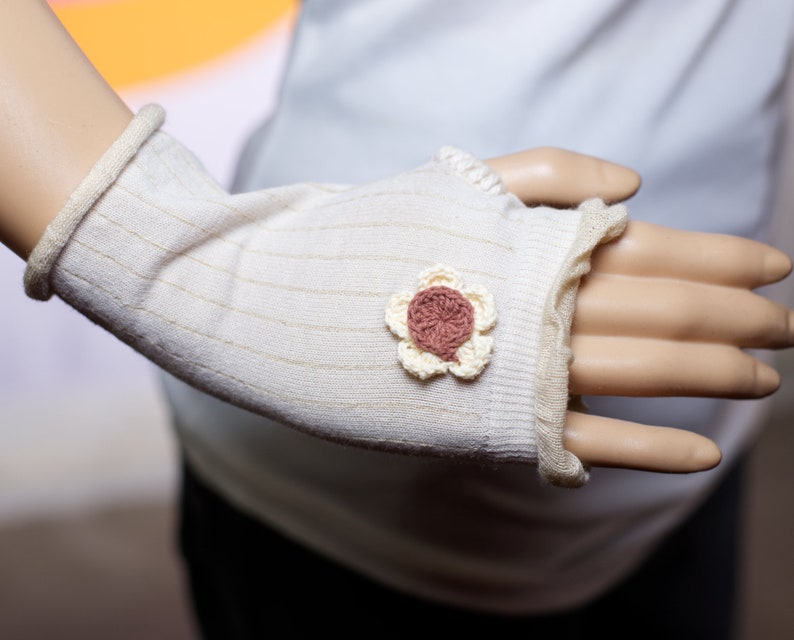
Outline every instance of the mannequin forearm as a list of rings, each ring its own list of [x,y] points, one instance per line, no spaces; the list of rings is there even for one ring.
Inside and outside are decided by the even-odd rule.
[[[40,0],[0,0],[0,240],[22,257],[27,257],[48,224],[101,155],[126,126],[132,116],[127,107],[96,71],[45,3]]]

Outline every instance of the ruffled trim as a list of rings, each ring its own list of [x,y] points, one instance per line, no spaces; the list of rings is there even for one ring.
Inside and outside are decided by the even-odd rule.
[[[496,172],[483,162],[468,152],[452,146],[444,146],[437,153],[434,159],[438,162],[449,166],[477,189],[486,193],[494,195],[504,195],[507,191],[500,177]]]
[[[141,147],[165,120],[165,111],[159,105],[147,105],[142,108],[119,137],[98,161],[69,198],[63,208],[52,221],[29,256],[24,277],[24,285],[27,296],[40,300],[48,300],[52,295],[49,280],[50,273],[55,263],[80,222],[96,202],[115,181]]]
[[[590,256],[597,246],[617,238],[625,229],[628,217],[627,208],[622,205],[607,206],[601,199],[590,199],[577,208],[582,214],[576,238],[552,287],[544,309],[540,356],[537,374],[537,395],[536,418],[539,466],[540,475],[551,484],[564,487],[579,487],[587,482],[590,474],[580,460],[563,446],[563,430],[570,397],[568,393],[569,368],[573,359],[570,347],[570,336],[580,279],[590,271]]]

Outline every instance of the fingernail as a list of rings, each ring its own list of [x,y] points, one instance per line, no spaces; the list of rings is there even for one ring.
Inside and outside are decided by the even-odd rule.
[[[717,466],[722,461],[722,453],[719,447],[712,441],[704,438],[693,452],[692,457],[692,461],[693,471],[708,470]]]
[[[794,346],[794,310],[789,310],[787,317],[787,327],[786,327],[789,345]]]
[[[641,178],[638,173],[624,166],[603,160],[603,170],[606,181],[610,188],[609,190],[611,199],[615,201],[627,199],[636,193],[639,189],[641,185]]]
[[[756,377],[757,390],[759,394],[766,395],[771,394],[779,388],[781,383],[781,377],[777,370],[770,366],[764,363],[759,363],[757,368]]]
[[[777,249],[770,249],[765,256],[764,261],[764,266],[767,278],[773,281],[781,279],[790,273],[792,269],[792,260],[787,254]]]

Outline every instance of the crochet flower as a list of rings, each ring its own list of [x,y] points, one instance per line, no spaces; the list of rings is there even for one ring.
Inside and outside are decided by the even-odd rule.
[[[404,292],[394,295],[386,307],[386,322],[391,332],[401,339],[398,348],[399,360],[407,371],[421,379],[449,372],[463,379],[470,379],[479,375],[490,359],[493,346],[493,338],[482,334],[491,330],[497,320],[493,296],[481,286],[464,287],[460,275],[448,266],[437,265],[420,273],[418,290],[414,293]]]

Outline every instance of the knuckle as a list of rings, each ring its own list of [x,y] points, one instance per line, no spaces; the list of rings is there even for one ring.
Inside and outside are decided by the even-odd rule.
[[[701,298],[696,292],[685,286],[673,286],[660,297],[661,306],[658,311],[660,317],[672,317],[676,321],[669,326],[669,337],[678,340],[688,340],[706,335],[713,334],[716,328],[706,315],[701,312]]]
[[[764,347],[771,348],[790,345],[792,338],[790,313],[788,309],[769,301],[764,301],[763,305],[747,319],[748,328],[744,337],[745,346],[752,347]]]

